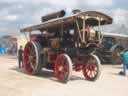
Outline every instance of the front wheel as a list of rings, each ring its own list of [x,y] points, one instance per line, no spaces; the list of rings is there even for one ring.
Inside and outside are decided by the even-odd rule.
[[[99,59],[96,55],[89,55],[87,59],[88,59],[86,63],[87,64],[84,64],[82,68],[83,74],[86,79],[90,81],[94,81],[97,80],[100,75],[101,71],[101,63]]]
[[[70,80],[72,73],[72,62],[70,58],[67,54],[60,54],[57,58],[55,62],[55,69],[54,70],[56,78],[61,82],[66,83]]]

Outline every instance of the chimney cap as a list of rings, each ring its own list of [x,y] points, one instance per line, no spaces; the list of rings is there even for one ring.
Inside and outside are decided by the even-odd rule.
[[[81,12],[82,11],[78,9],[74,9],[73,11],[72,9],[73,14],[76,14]]]

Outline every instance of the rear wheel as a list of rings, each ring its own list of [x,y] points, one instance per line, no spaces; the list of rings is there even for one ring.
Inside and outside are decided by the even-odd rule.
[[[41,56],[40,52],[41,50],[40,44],[36,42],[32,41],[33,42],[28,42],[25,47],[24,52],[23,60],[24,68],[26,73],[32,75],[39,73],[42,67]]]
[[[54,69],[56,77],[58,80],[64,83],[66,83],[70,80],[72,73],[72,62],[69,56],[65,54],[62,54],[58,56],[55,63],[55,69]]]
[[[87,60],[86,64],[84,64],[82,68],[83,74],[86,79],[90,81],[93,81],[97,80],[100,75],[101,71],[101,64],[99,58],[95,55],[91,55],[87,58],[89,59]]]

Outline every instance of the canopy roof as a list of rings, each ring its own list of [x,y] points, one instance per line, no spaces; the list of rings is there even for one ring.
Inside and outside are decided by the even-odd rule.
[[[98,26],[99,25],[99,21],[100,21],[100,25],[112,24],[112,18],[109,16],[100,12],[92,11],[85,11],[87,12],[82,12],[75,14],[71,16],[65,17],[57,18],[44,22],[41,24],[36,25],[25,28],[20,30],[22,32],[29,32],[39,30],[45,30],[50,28],[54,28],[62,24],[67,24],[71,25],[75,24],[75,23],[78,18],[81,19],[86,19],[85,23],[86,21],[86,25],[87,24],[94,26]]]

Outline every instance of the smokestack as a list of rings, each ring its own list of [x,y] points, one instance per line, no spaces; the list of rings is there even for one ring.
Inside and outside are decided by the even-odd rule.
[[[65,12],[66,13],[64,10],[60,10],[60,11],[49,14],[41,17],[41,21],[44,22],[55,18],[59,18],[65,16]]]
[[[75,9],[71,11],[73,12],[71,13],[76,14],[81,12],[81,10],[77,9]]]

